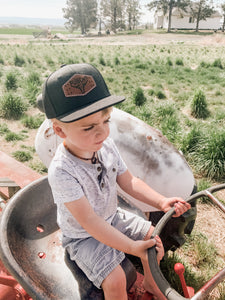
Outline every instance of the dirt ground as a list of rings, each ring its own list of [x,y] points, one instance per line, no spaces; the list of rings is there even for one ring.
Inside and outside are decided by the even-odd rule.
[[[64,35],[60,34],[60,39],[57,43],[62,43],[67,42],[74,43],[101,45],[148,45],[152,44],[154,45],[175,44],[180,43],[202,45],[210,45],[217,46],[225,45],[225,34],[221,32],[210,35],[200,35],[169,33],[165,34],[161,33],[148,33],[133,35],[114,35],[112,34],[108,36],[104,35],[100,37],[96,36],[88,36],[84,37],[72,35]],[[34,37],[28,35],[24,36],[18,35],[8,35],[0,34],[0,44],[26,44],[33,41],[38,42],[51,41],[51,39],[42,38],[38,39],[34,39]]]

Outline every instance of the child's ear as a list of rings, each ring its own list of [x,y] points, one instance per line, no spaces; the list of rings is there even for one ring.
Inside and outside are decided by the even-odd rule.
[[[59,124],[53,122],[53,127],[54,131],[58,136],[62,138],[66,138],[66,135],[63,130],[63,126],[62,128]]]

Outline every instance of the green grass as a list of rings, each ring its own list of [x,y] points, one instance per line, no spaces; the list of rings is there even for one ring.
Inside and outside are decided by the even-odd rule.
[[[192,130],[197,126],[199,132],[204,131],[211,136],[224,125],[225,108],[223,104],[225,91],[224,76],[225,54],[223,46],[199,46],[182,44],[148,45],[125,45],[85,45],[77,43],[55,44],[51,42],[36,44],[36,41],[23,45],[0,45],[0,52],[3,63],[0,83],[2,94],[4,90],[4,82],[9,81],[8,88],[16,90],[17,96],[23,98],[31,107],[36,105],[36,97],[41,91],[42,83],[50,73],[65,63],[74,63],[85,62],[90,63],[97,67],[103,75],[111,93],[126,95],[127,101],[117,106],[122,109],[139,117],[152,126],[156,127],[174,143],[177,148],[182,150],[190,164],[192,161],[190,153],[198,155],[198,150],[190,141],[194,138],[194,143],[198,144],[200,136],[190,136],[197,133]],[[220,180],[221,166],[225,149],[218,150],[218,146],[215,151],[220,151],[223,155],[215,153],[211,166],[213,166],[213,172],[206,172],[200,168],[195,168],[196,173],[201,176],[205,176],[212,180]],[[192,100],[198,90],[204,91],[205,102],[207,102],[207,109],[210,113],[201,120],[198,115],[191,116]],[[143,104],[139,101],[141,97],[134,94],[139,89],[143,90]],[[197,112],[202,114],[202,110],[197,103]],[[204,165],[199,159],[198,164]],[[7,74],[11,74],[7,80]],[[206,160],[212,160],[208,156]]]
[[[166,255],[164,261],[161,262],[161,269],[165,277],[174,289],[178,291],[183,296],[183,291],[181,285],[178,275],[175,273],[174,268],[175,263],[181,263],[184,265],[185,269],[184,277],[187,285],[193,287],[196,292],[211,278],[221,269],[222,260],[218,254],[215,246],[213,242],[209,242],[207,236],[198,231],[194,229],[190,236],[187,236],[187,240],[185,244],[179,249],[175,252],[169,251]],[[222,282],[217,288],[219,295],[220,296],[215,298],[210,295],[203,299],[209,300],[214,299],[221,300],[225,300],[225,286]]]
[[[39,28],[35,27],[31,28],[24,27],[20,26],[22,27],[13,27],[9,28],[3,27],[0,28],[0,36],[1,34],[14,35],[33,35],[33,32],[39,32],[43,31]],[[69,33],[68,31],[63,29],[64,28],[60,28],[57,30],[58,29],[53,29],[51,32],[53,35],[57,33],[67,34]]]

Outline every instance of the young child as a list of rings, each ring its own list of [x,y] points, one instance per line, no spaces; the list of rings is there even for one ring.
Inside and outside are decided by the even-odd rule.
[[[117,207],[117,184],[126,192],[137,199],[166,212],[175,205],[175,216],[179,216],[189,209],[190,205],[179,197],[167,198],[153,190],[141,180],[135,177],[130,173],[122,159],[112,139],[109,138],[109,124],[112,105],[124,101],[124,97],[111,95],[110,94],[103,78],[97,69],[88,64],[75,64],[64,66],[49,76],[44,84],[42,96],[43,102],[43,107],[47,117],[52,120],[55,133],[65,141],[59,146],[49,168],[48,175],[49,181],[57,208],[57,220],[63,235],[63,245],[67,250],[72,261],[74,260],[96,287],[103,289],[105,299],[112,300],[127,299],[125,274],[120,264],[124,258],[126,253],[140,257],[142,261],[145,275],[143,284],[145,289],[153,294],[156,299],[166,299],[154,282],[148,264],[147,249],[156,245],[158,262],[162,259],[164,253],[163,246],[159,237],[151,238],[153,230],[151,223],[138,216]]]

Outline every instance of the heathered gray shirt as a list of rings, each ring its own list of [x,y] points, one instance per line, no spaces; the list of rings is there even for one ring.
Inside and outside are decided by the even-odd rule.
[[[60,144],[50,165],[48,172],[48,178],[52,190],[54,201],[57,206],[57,222],[64,235],[71,238],[85,238],[90,236],[79,224],[63,203],[77,200],[86,195],[86,197],[93,208],[96,214],[104,218],[110,224],[117,210],[117,195],[116,176],[125,172],[127,168],[111,138],[107,138],[104,142],[102,147],[98,152],[100,163],[96,164],[89,164],[77,158],[68,152],[62,144]]]

